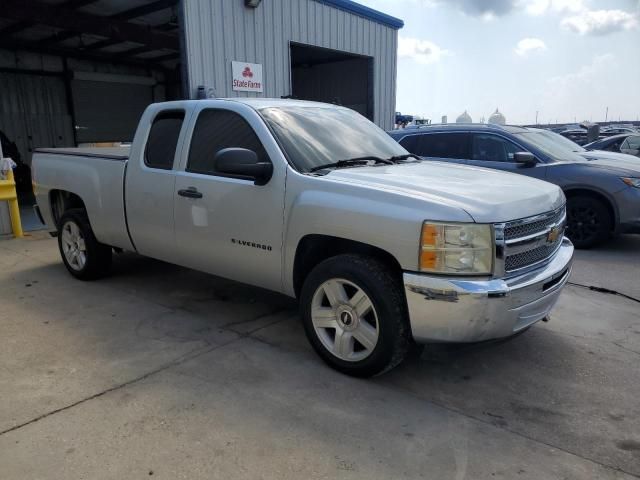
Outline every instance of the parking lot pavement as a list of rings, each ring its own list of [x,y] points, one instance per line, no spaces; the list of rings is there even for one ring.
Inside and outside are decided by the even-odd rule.
[[[611,289],[640,299],[640,235],[623,235],[615,238],[603,245],[586,251],[582,250],[576,251],[576,259],[572,281],[585,284]]]
[[[297,318],[295,303],[286,297],[128,254],[117,257],[113,276],[98,282],[83,283],[70,278],[59,261],[55,240],[36,233],[30,239],[0,241],[0,337],[0,478],[302,478],[596,478],[627,479],[640,477],[640,310],[638,302],[577,287],[567,287],[549,323],[537,325],[525,334],[505,342],[462,346],[428,346],[422,356],[381,377],[363,381],[341,375],[325,367],[307,345]],[[589,278],[591,258],[598,262],[604,252],[579,252],[575,270],[592,285],[596,279],[613,286],[613,278],[633,278],[634,259],[615,261]]]

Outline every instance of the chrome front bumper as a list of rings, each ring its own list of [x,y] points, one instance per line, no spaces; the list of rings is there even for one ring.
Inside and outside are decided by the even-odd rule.
[[[569,239],[564,239],[559,250],[546,266],[516,277],[505,279],[474,280],[432,276],[405,272],[403,276],[413,338],[418,342],[474,342],[510,336],[547,316],[555,304],[570,275],[574,248]]]

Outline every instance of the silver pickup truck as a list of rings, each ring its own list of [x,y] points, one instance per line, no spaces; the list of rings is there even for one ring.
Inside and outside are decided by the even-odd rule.
[[[381,373],[400,363],[414,344],[434,342],[473,342],[510,336],[548,316],[570,274],[573,246],[564,236],[566,199],[558,186],[513,174],[434,162],[420,162],[375,125],[349,109],[320,103],[265,99],[175,101],[149,106],[143,115],[131,148],[39,150],[33,158],[37,203],[48,228],[57,233],[62,260],[73,277],[92,280],[108,272],[113,251],[127,250],[299,298],[305,331],[312,346],[329,365],[350,375],[367,376]]]

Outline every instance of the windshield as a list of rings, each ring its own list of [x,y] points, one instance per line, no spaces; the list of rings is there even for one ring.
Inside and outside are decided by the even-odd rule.
[[[536,130],[529,130],[529,131],[515,134],[525,145],[541,151],[556,161],[587,161],[576,153],[576,148],[582,148],[568,140],[564,142],[559,141],[557,137],[564,138],[561,135],[551,132]]]
[[[361,115],[350,109],[321,106],[316,107],[288,106],[286,107],[272,107],[261,109],[261,114],[276,136],[290,161],[301,172],[305,173],[316,167],[341,160],[367,156],[385,158],[409,153],[381,129]]]
[[[531,129],[529,130],[546,136],[552,141],[557,142],[559,146],[563,146],[569,149],[574,152],[578,153],[587,151],[586,149],[569,139],[557,133],[551,131],[538,129]]]

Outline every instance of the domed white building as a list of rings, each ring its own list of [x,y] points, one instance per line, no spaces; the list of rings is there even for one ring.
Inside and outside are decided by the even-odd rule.
[[[466,109],[462,114],[457,117],[456,122],[457,123],[472,123],[472,119],[470,115],[468,113]]]
[[[506,119],[504,115],[496,108],[496,111],[492,114],[491,115],[488,120],[488,123],[492,124],[505,125],[506,123]]]

